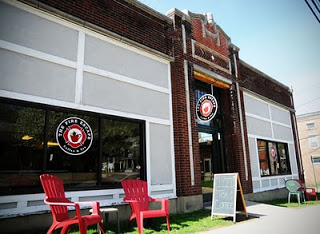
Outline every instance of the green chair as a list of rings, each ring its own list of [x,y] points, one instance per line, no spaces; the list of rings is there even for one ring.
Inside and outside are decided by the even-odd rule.
[[[290,203],[291,194],[292,195],[296,195],[297,197],[298,202],[300,205],[300,200],[303,196],[303,189],[301,189],[301,185],[296,180],[290,179],[285,182],[285,185],[288,191],[289,191],[288,198],[288,203]]]

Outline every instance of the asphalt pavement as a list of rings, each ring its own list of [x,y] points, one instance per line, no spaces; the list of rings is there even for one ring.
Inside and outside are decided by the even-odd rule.
[[[250,218],[243,221],[238,222],[231,226],[220,228],[205,232],[201,232],[201,234],[249,234],[316,234],[320,234],[320,205],[309,206],[300,208],[288,208],[269,205],[265,204],[246,201],[247,212],[248,212]],[[243,214],[236,214],[240,216]]]

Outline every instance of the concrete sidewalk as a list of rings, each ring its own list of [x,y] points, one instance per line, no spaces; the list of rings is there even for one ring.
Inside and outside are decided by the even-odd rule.
[[[203,234],[234,234],[279,234],[320,234],[320,205],[310,206],[302,208],[288,208],[273,206],[265,204],[246,201],[247,210],[250,216],[258,217],[237,223],[235,225],[200,233]]]

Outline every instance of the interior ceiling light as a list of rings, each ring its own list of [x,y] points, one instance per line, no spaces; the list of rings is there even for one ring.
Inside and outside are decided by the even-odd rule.
[[[55,142],[48,141],[47,145],[50,146],[58,146],[58,144],[59,143]]]
[[[24,135],[22,138],[22,140],[29,140],[34,138],[28,135]]]

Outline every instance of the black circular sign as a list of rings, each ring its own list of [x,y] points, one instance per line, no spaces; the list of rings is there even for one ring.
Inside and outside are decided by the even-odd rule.
[[[77,117],[71,117],[62,121],[57,128],[56,133],[56,139],[61,149],[66,153],[72,155],[80,155],[86,152],[91,146],[93,139],[93,134],[91,128],[87,122]]]
[[[218,107],[218,105],[216,99],[213,95],[209,94],[204,94],[206,95],[201,96],[198,101],[196,107],[196,113],[199,120],[206,122],[210,121],[215,117]]]

